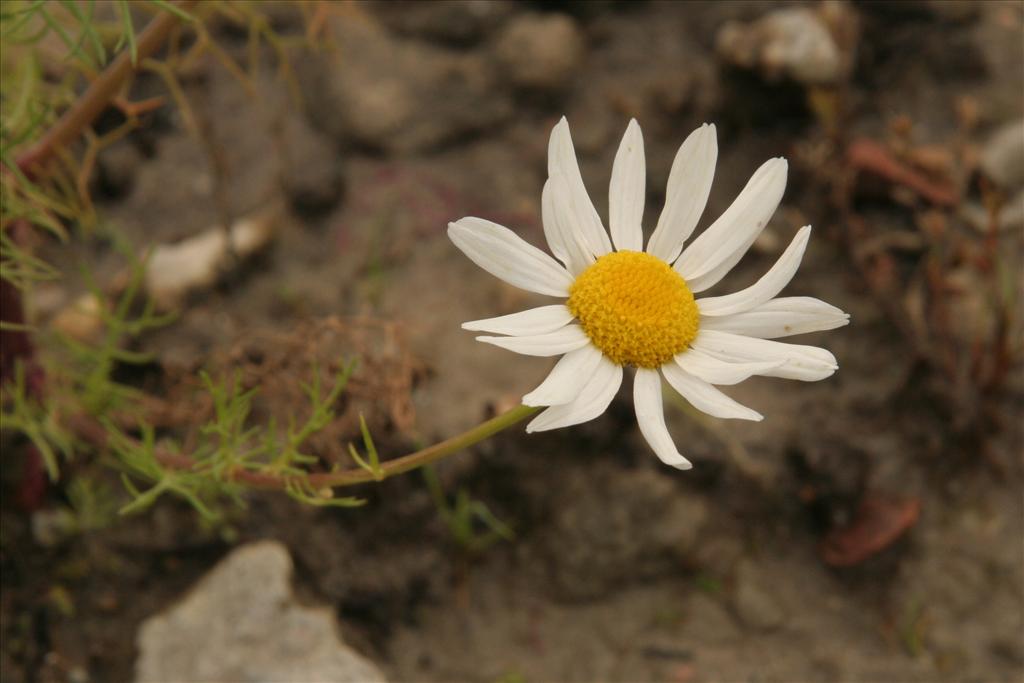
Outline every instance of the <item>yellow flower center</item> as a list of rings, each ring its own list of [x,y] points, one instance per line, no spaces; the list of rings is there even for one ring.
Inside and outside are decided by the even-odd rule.
[[[567,305],[593,343],[615,364],[652,368],[659,367],[687,348],[697,334],[699,323],[699,311],[693,296],[684,279],[665,262],[647,253],[620,251],[604,255],[579,275],[571,287]]]

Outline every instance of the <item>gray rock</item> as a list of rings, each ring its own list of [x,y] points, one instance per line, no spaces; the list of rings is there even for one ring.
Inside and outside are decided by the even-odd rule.
[[[1024,119],[1003,124],[989,139],[982,150],[980,162],[981,168],[987,176],[1004,188],[1013,189],[1024,187]]]
[[[136,682],[201,681],[234,681],[259,682],[300,681],[363,683],[384,682],[384,677],[374,665],[341,642],[333,613],[328,607],[307,607],[296,603],[290,584],[293,566],[286,548],[276,541],[262,541],[238,548],[201,580],[184,600],[143,623],[136,638],[140,654],[136,664]]]
[[[738,564],[734,578],[733,606],[741,622],[748,627],[758,630],[766,631],[776,629],[785,623],[787,616],[781,604],[764,581],[757,565],[745,559]]]
[[[743,636],[729,612],[715,599],[703,593],[693,593],[687,599],[684,607],[687,629],[695,638],[712,643],[728,643],[740,640]]]
[[[716,50],[723,59],[734,65],[749,69],[756,69],[772,80],[784,76],[807,85],[836,83],[844,77],[844,60],[840,49],[819,13],[811,8],[788,8],[771,12],[752,23],[728,22],[721,27],[716,36]]]
[[[566,15],[529,13],[515,18],[498,34],[495,50],[495,57],[501,67],[503,74],[516,86],[531,89],[553,91],[562,88],[568,83],[579,68],[585,49],[584,39],[574,20]]]
[[[417,153],[498,124],[510,117],[513,111],[510,95],[499,88],[496,70],[489,60],[475,53],[456,52],[420,42],[390,36],[371,16],[341,17],[331,25],[337,51],[315,57],[301,69],[303,90],[313,122],[340,142],[358,144],[399,154]]]
[[[619,585],[676,570],[691,560],[708,514],[705,500],[678,488],[671,477],[652,469],[627,470],[603,464],[573,471],[562,485],[562,492],[539,544],[547,565],[547,574],[558,597],[574,600],[596,597]]]

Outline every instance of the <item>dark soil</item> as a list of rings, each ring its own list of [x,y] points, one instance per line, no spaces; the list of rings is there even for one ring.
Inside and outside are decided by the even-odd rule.
[[[804,264],[787,293],[819,297],[852,313],[849,327],[794,340],[829,347],[840,361],[835,377],[812,384],[758,378],[731,389],[730,395],[766,414],[763,423],[720,424],[669,408],[668,426],[695,469],[684,473],[661,466],[637,432],[628,390],[595,422],[539,436],[511,429],[438,467],[446,491],[465,490],[515,530],[515,538],[473,553],[452,540],[418,472],[356,492],[370,502],[357,509],[313,510],[275,493],[254,494],[223,528],[203,528],[190,508],[173,500],[104,528],[46,544],[6,483],[0,548],[3,681],[129,681],[139,621],[168,606],[235,544],[258,538],[280,538],[295,556],[300,596],[336,607],[346,639],[397,681],[1018,681],[1024,679],[1024,527],[1020,364],[1016,360],[979,375],[968,370],[1006,338],[1019,348],[1021,228],[986,236],[965,219],[964,207],[983,204],[993,191],[977,160],[992,131],[1024,114],[1021,4],[920,2],[823,5],[849,70],[835,87],[812,87],[727,63],[715,50],[715,35],[726,20],[750,21],[778,8],[766,3],[378,3],[333,6],[321,50],[290,49],[293,80],[278,76],[270,49],[250,92],[212,56],[186,81],[186,93],[210,132],[198,142],[170,107],[101,158],[100,212],[136,245],[172,241],[278,202],[287,207],[270,251],[187,303],[178,322],[140,341],[158,360],[139,381],[175,408],[168,430],[204,419],[190,399],[196,368],[243,369],[249,385],[264,384],[258,415],[287,415],[297,400],[289,388],[309,357],[365,356],[340,423],[317,450],[328,464],[345,456],[339,444],[358,437],[357,414],[365,411],[382,452],[397,455],[467,428],[508,406],[541,381],[550,364],[476,343],[459,323],[520,310],[540,301],[479,271],[445,236],[447,221],[474,214],[508,225],[534,244],[542,244],[539,211],[548,135],[559,116],[568,115],[591,196],[604,214],[612,157],[630,116],[643,127],[648,161],[648,222],[654,222],[676,147],[702,121],[717,123],[721,155],[704,226],[723,211],[759,164],[774,155],[790,158],[790,177],[783,205],[725,288],[745,287],[767,269],[800,225],[816,227]],[[564,41],[544,51],[501,56],[505,31],[529,15],[564,16],[580,52]],[[866,138],[932,185],[956,189],[952,205],[851,161],[850,145]],[[58,264],[86,261],[103,277],[117,270],[108,246],[98,242],[51,252]],[[284,3],[270,6],[278,32],[299,39],[307,29],[300,14]],[[245,34],[226,26],[216,34],[228,53],[245,62]],[[1009,303],[991,297],[992,258],[1011,276]],[[545,59],[536,82],[512,80],[531,58]],[[50,488],[42,510],[66,504],[65,490]],[[990,323],[1001,309],[1016,317],[1008,331]],[[157,79],[135,84],[139,96],[161,91]],[[65,282],[59,295],[70,301],[78,291]]]

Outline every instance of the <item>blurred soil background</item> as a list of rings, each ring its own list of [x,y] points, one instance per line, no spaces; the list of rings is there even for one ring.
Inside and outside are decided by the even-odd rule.
[[[161,429],[178,434],[208,418],[210,401],[196,400],[196,371],[240,372],[246,387],[260,386],[256,417],[287,416],[311,359],[361,358],[337,422],[315,446],[324,463],[344,462],[362,410],[385,458],[446,437],[513,405],[545,376],[550,363],[476,343],[458,325],[542,303],[477,269],[445,237],[447,221],[474,214],[506,225],[541,246],[539,209],[549,131],[566,114],[590,193],[603,215],[614,150],[631,116],[643,126],[648,163],[647,229],[656,221],[673,155],[687,134],[705,121],[717,123],[721,155],[703,227],[721,213],[763,160],[782,155],[791,160],[788,187],[779,212],[724,287],[745,287],[769,267],[800,225],[814,224],[814,239],[787,294],[817,296],[852,313],[849,327],[793,341],[829,347],[841,363],[834,378],[811,384],[756,378],[728,392],[767,417],[759,424],[708,422],[669,407],[669,427],[693,471],[662,467],[641,439],[626,390],[603,417],[579,427],[529,437],[515,427],[438,467],[443,491],[481,501],[515,536],[491,543],[482,524],[455,535],[419,472],[357,490],[369,503],[353,510],[307,508],[277,493],[254,494],[218,528],[203,527],[192,509],[174,501],[80,534],[54,533],[53,517],[68,499],[60,484],[26,497],[23,479],[5,473],[0,552],[3,681],[117,681],[142,675],[143,621],[182,602],[190,587],[239,544],[264,538],[282,542],[293,560],[295,601],[327,607],[346,642],[394,681],[1020,681],[1024,675],[1024,508],[1022,501],[1021,260],[1024,223],[1024,5],[1018,2],[784,3],[740,2],[435,2],[310,5],[259,3],[277,33],[318,47],[287,47],[288,70],[266,45],[262,71],[242,80],[211,54],[182,78],[198,137],[173,105],[146,114],[144,125],[101,153],[92,186],[100,215],[138,247],[182,241],[221,223],[254,220],[262,239],[201,291],[163,293],[180,318],[136,343],[156,359],[127,378],[151,394]],[[42,290],[33,306],[50,325],[81,323],[60,315],[82,292],[75,273],[86,262],[102,284],[115,280],[120,262],[109,241],[98,237],[40,249],[70,277]],[[246,30],[226,17],[210,28],[229,57],[248,59]],[[136,100],[166,92],[159,77],[142,74],[130,93]]]

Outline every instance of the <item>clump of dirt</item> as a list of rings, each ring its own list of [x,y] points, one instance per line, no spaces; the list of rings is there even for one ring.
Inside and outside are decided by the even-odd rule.
[[[325,429],[311,437],[309,447],[328,463],[343,464],[348,460],[343,440],[359,431],[359,416],[363,415],[374,433],[393,431],[406,435],[415,423],[415,412],[411,399],[413,387],[424,378],[426,368],[410,354],[401,324],[378,319],[330,317],[309,321],[288,332],[266,330],[246,335],[225,351],[213,357],[209,364],[212,372],[237,372],[243,390],[258,389],[254,418],[263,421],[273,419],[282,422],[309,398],[305,389],[318,380],[325,391],[345,367],[351,366],[352,374],[347,380],[340,405],[335,406],[335,419]]]
[[[567,114],[586,183],[603,216],[614,150],[630,116],[642,124],[647,158],[647,228],[654,223],[677,145],[703,121],[715,121],[720,141],[716,179],[701,228],[721,214],[761,162],[778,155],[791,159],[788,187],[780,209],[728,283],[738,289],[764,274],[800,225],[814,224],[814,238],[787,294],[820,297],[852,314],[850,327],[794,340],[832,349],[841,369],[827,381],[807,384],[757,378],[729,388],[730,395],[766,414],[762,424],[725,424],[669,409],[668,425],[694,470],[683,473],[660,466],[640,436],[626,391],[598,421],[530,437],[514,428],[437,467],[450,504],[459,492],[484,504],[516,534],[480,552],[457,542],[419,473],[354,489],[368,504],[346,510],[314,510],[272,493],[253,494],[223,529],[202,528],[190,510],[173,502],[99,530],[44,544],[35,518],[3,502],[2,674],[5,680],[130,680],[137,623],[172,602],[236,542],[260,538],[282,539],[296,560],[298,594],[335,606],[352,642],[397,681],[591,680],[1015,680],[1024,674],[1024,527],[1019,332],[1021,241],[1013,150],[1000,154],[1022,113],[1024,12],[1012,3],[919,2],[895,4],[633,3],[345,3],[312,16],[324,49],[293,52],[294,83],[261,71],[250,80],[255,97],[216,59],[199,64],[185,91],[210,131],[202,143],[169,113],[99,158],[109,192],[100,210],[138,246],[197,234],[219,220],[276,202],[291,208],[270,251],[188,303],[176,324],[146,336],[138,346],[157,355],[152,374],[139,380],[166,411],[165,428],[184,432],[210,410],[197,396],[196,369],[239,374],[245,388],[260,387],[256,418],[294,413],[314,360],[325,381],[345,357],[360,357],[334,425],[311,445],[324,467],[343,462],[363,412],[386,458],[467,428],[517,400],[541,381],[549,364],[475,343],[461,322],[518,311],[547,300],[504,286],[469,263],[444,236],[447,221],[474,214],[507,225],[535,245],[543,242],[539,208],[549,131]],[[274,25],[297,40],[308,35],[301,13],[275,4]],[[96,239],[87,255],[98,272],[112,271],[109,246]],[[235,28],[217,34],[227,54],[241,58],[246,48]],[[54,247],[54,261],[69,265],[83,255]],[[517,49],[544,35],[562,36],[542,49]],[[67,504],[59,485],[46,494],[50,508]],[[144,94],[160,85],[144,77],[133,86]]]

